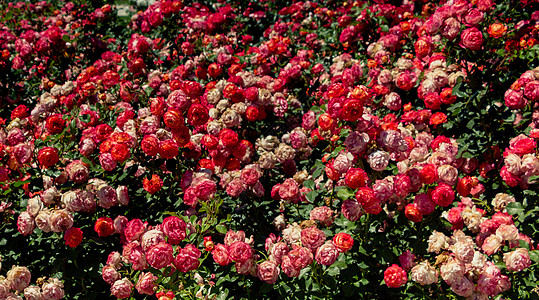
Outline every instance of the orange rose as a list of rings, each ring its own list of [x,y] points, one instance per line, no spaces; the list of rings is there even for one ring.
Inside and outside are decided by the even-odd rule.
[[[507,30],[507,26],[503,24],[499,23],[494,23],[490,25],[487,31],[490,37],[497,38],[499,38],[503,36]]]

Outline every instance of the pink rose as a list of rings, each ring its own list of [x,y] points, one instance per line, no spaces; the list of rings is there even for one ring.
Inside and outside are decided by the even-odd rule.
[[[126,186],[118,186],[117,190],[116,188],[117,200],[120,204],[125,206],[129,204],[129,200],[128,189]]]
[[[119,280],[118,280],[112,285],[110,290],[111,292],[116,298],[120,299],[124,299],[129,297],[133,288],[133,283],[130,282],[128,278],[124,278]]]
[[[204,179],[198,183],[194,188],[195,193],[198,198],[204,201],[207,201],[216,191],[216,185],[214,181],[208,179]]]
[[[139,294],[143,294],[152,295],[154,294],[157,288],[157,286],[156,282],[158,279],[158,277],[149,272],[142,272],[139,277],[137,282],[135,286]]]
[[[278,242],[271,247],[270,254],[270,259],[279,265],[282,261],[282,257],[288,253],[290,249],[289,248],[287,244],[283,242]]]
[[[50,300],[56,300],[63,299],[65,294],[63,288],[63,282],[56,278],[50,278],[47,282],[42,285],[42,293],[45,299]]]
[[[531,262],[528,250],[524,248],[518,248],[513,251],[504,254],[504,261],[506,265],[508,271],[514,271],[516,272],[525,270],[531,266]]]
[[[212,252],[212,256],[215,262],[222,266],[224,266],[230,263],[231,261],[229,257],[229,251],[227,246],[222,244],[219,244],[215,245],[213,250]]]
[[[440,271],[442,279],[448,283],[450,285],[457,281],[464,276],[465,272],[465,267],[464,263],[463,263],[458,260],[453,258],[449,258],[449,260],[444,264],[440,267]]]
[[[257,272],[258,277],[263,281],[264,281],[269,284],[272,284],[276,282],[278,278],[280,271],[279,267],[278,266],[275,262],[268,260],[267,260],[258,265]]]
[[[105,184],[103,184],[98,187],[96,192],[96,196],[98,199],[98,205],[103,208],[108,209],[116,204],[117,200],[117,194],[115,189]]]
[[[164,233],[168,238],[168,243],[175,245],[179,244],[186,236],[186,226],[185,222],[181,219],[175,216],[169,216],[163,220],[162,227]]]
[[[160,229],[154,228],[152,229],[147,231],[143,234],[142,235],[140,239],[141,247],[142,247],[144,252],[148,251],[151,247],[167,240],[164,234]]]
[[[27,235],[32,233],[34,231],[35,227],[34,217],[31,216],[28,212],[29,211],[23,211],[19,216],[17,222],[17,228],[19,232],[23,235]]]
[[[321,206],[323,207],[317,207],[313,209],[310,213],[310,220],[312,220],[319,221],[321,225],[325,226],[329,226],[334,223],[333,222],[334,217],[333,212],[330,208],[326,206]]]
[[[79,160],[75,160],[66,166],[66,169],[69,179],[75,182],[76,183],[82,183],[86,182],[89,176],[89,172],[87,167]]]
[[[226,189],[227,194],[232,197],[238,197],[246,188],[245,186],[239,178],[236,178],[227,184]]]
[[[299,186],[297,182],[293,179],[292,178],[288,178],[281,184],[279,188],[278,193],[281,199],[292,202],[296,202],[299,196]]]
[[[142,248],[138,242],[132,242],[126,245],[125,244],[122,255],[128,263],[131,263],[134,270],[142,270],[147,268],[147,264],[146,257],[144,253]]]
[[[328,266],[334,263],[337,259],[340,253],[339,251],[332,242],[333,241],[326,241],[323,245],[319,247],[317,251],[315,256],[315,260],[320,264]]]
[[[101,272],[102,278],[104,281],[111,285],[116,281],[120,279],[121,277],[119,273],[117,271],[115,267],[110,265],[107,265],[103,267]]]
[[[407,271],[408,271],[414,267],[416,263],[414,262],[415,258],[415,255],[409,250],[408,250],[404,252],[399,256],[399,261],[401,266]]]
[[[99,157],[99,161],[102,168],[106,171],[112,171],[116,168],[117,164],[116,159],[115,161],[110,153],[101,153]]]
[[[65,231],[73,226],[73,218],[72,214],[68,211],[64,209],[60,209],[62,210],[57,210],[53,211],[51,215],[49,220],[51,229],[51,231],[56,232],[61,232]]]
[[[246,168],[241,171],[241,179],[244,184],[248,186],[252,186],[257,183],[259,179],[261,174],[255,169],[253,168]]]
[[[245,240],[245,233],[242,231],[241,230],[236,232],[232,230],[228,230],[228,231],[224,238],[224,242],[226,246],[229,246],[238,241],[244,242]]]
[[[12,289],[16,291],[22,291],[30,284],[31,278],[31,274],[27,267],[22,266],[14,266],[7,272],[6,277],[7,281],[10,283],[11,289]]]
[[[143,223],[142,220],[138,219],[133,219],[127,223],[124,233],[126,237],[127,241],[133,241],[138,239],[146,229],[147,223]]]
[[[298,246],[295,246],[293,250],[289,251],[287,255],[283,256],[281,266],[285,274],[290,277],[298,277],[301,270],[309,265],[313,262],[313,255],[311,251],[307,248]]]
[[[184,249],[179,248],[178,254],[173,262],[175,267],[181,272],[186,272],[194,270],[198,267],[200,263],[198,259],[200,258],[201,254],[200,250],[192,244],[187,244]]]
[[[494,234],[489,235],[484,241],[482,245],[482,249],[485,254],[490,255],[498,251],[500,248],[503,241],[502,238]]]
[[[539,100],[539,82],[538,80],[534,80],[527,83],[524,90],[524,96],[530,100],[530,101],[535,102]]]
[[[301,231],[301,241],[303,246],[309,249],[313,252],[319,247],[323,244],[326,239],[326,236],[324,232],[314,226],[311,227],[307,228],[306,228]]]
[[[153,246],[152,246],[146,254],[146,259],[149,264],[153,267],[157,269],[163,268],[167,266],[172,262],[173,258],[173,249],[171,245],[164,242],[161,242]]]
[[[435,209],[436,208],[436,204],[434,203],[429,195],[425,193],[421,194],[419,194],[415,196],[414,203],[415,203],[418,210],[422,215],[428,215],[432,213]]]
[[[511,109],[516,110],[520,109],[526,106],[527,102],[526,98],[523,97],[523,93],[519,91],[516,91],[512,89],[508,89],[505,93],[504,97],[505,105]]]
[[[237,261],[235,264],[236,272],[237,270],[238,274],[252,275],[256,275],[255,270],[255,263],[253,258],[252,258],[242,262]]]
[[[463,297],[469,297],[473,294],[475,287],[475,286],[468,278],[463,276],[464,277],[459,277],[451,283],[451,290],[456,294]]]
[[[480,50],[483,43],[483,36],[481,32],[477,28],[473,27],[472,27],[465,30],[461,33],[461,39],[460,46],[464,48],[469,49],[473,51]]]
[[[238,241],[232,244],[231,244],[229,248],[230,258],[233,261],[240,262],[244,262],[248,260],[252,257],[252,253],[253,251],[250,245],[242,241]]]

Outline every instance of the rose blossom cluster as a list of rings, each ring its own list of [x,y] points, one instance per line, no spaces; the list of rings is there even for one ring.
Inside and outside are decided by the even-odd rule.
[[[398,267],[393,267],[395,271],[388,272],[393,275],[384,278],[389,287],[399,287],[406,282],[406,271],[410,271],[410,278],[421,285],[429,285],[438,282],[439,275],[451,288],[452,292],[462,297],[493,297],[509,289],[511,285],[509,276],[504,274],[496,265],[496,256],[492,255],[504,249],[504,245],[509,247],[509,251],[503,253],[502,258],[508,272],[516,272],[523,271],[531,266],[529,251],[525,248],[520,248],[521,242],[526,242],[533,251],[533,241],[517,229],[513,222],[512,217],[506,213],[498,211],[490,218],[485,218],[485,212],[475,206],[470,198],[464,197],[458,205],[443,214],[453,225],[453,234],[448,237],[443,232],[434,231],[428,239],[428,252],[436,253],[436,267],[431,265],[427,259],[418,263],[414,262],[415,256],[409,251],[403,253],[400,258],[404,274],[396,272]],[[498,194],[493,202],[503,209],[506,204],[512,200],[508,194]],[[463,225],[476,235],[475,239],[462,231]]]
[[[45,299],[56,300],[64,298],[64,286],[63,282],[56,278],[40,278],[37,280],[38,284],[31,284],[31,274],[28,268],[23,266],[12,266],[12,268],[7,272],[6,277],[0,275],[0,298],[5,299],[23,299],[22,296],[26,299]]]
[[[509,142],[509,147],[503,152],[504,164],[500,171],[500,175],[506,184],[511,187],[519,186],[524,189],[528,188],[529,184],[531,184],[530,177],[539,175],[539,160],[536,155],[537,143],[533,137],[529,137],[523,133],[518,136],[513,138]]]
[[[106,236],[115,232],[120,234],[123,245],[122,253],[116,252],[110,253],[106,263],[101,272],[102,278],[111,285],[111,293],[119,299],[125,299],[131,295],[133,288],[140,294],[154,295],[158,288],[158,277],[149,272],[148,268],[161,269],[170,266],[173,271],[186,272],[198,269],[201,252],[197,247],[191,244],[187,244],[183,247],[179,245],[192,231],[191,225],[177,216],[166,217],[160,225],[151,226],[139,219],[128,220],[125,216],[118,216],[114,221],[109,218],[102,218],[96,222],[95,228],[100,236]],[[128,277],[122,277],[120,270],[125,268],[135,270],[142,270],[134,285]]]
[[[534,69],[526,71],[521,75],[519,79],[514,82],[511,86],[505,93],[504,101],[506,106],[513,110],[519,110],[525,107],[529,103],[532,107],[537,108],[535,104],[539,99],[539,68]]]
[[[314,226],[303,229],[295,223],[287,226],[282,232],[282,237],[276,237],[273,233],[266,239],[265,248],[269,258],[260,263],[256,262],[258,258],[251,246],[252,238],[246,240],[244,231],[228,231],[224,239],[224,244],[212,244],[210,248],[214,261],[222,266],[235,262],[236,271],[240,274],[249,274],[257,277],[261,280],[271,284],[276,282],[281,271],[289,277],[297,277],[302,269],[310,265],[315,261],[320,264],[328,266],[333,264],[338,259],[339,255],[351,249],[354,241],[348,233],[337,233],[332,240],[327,240],[324,232]]]
[[[20,233],[24,235],[30,235],[37,228],[45,232],[64,232],[72,228],[74,221],[77,212],[94,212],[98,206],[105,209],[109,209],[113,206],[126,206],[129,202],[128,188],[125,186],[112,187],[103,180],[95,178],[88,180],[85,188],[69,190],[63,193],[59,189],[61,185],[67,178],[53,180],[49,176],[44,176],[43,181],[45,190],[39,192],[33,197],[29,199],[26,209],[19,216],[17,222],[17,227]],[[80,162],[75,161],[70,164],[67,173],[68,177],[72,175],[74,179],[87,176],[88,172],[85,165]],[[66,237],[66,243],[72,247],[78,245],[75,241],[80,241],[82,238],[82,233],[75,235],[72,234],[79,231],[71,231]],[[59,178],[67,175],[63,173]],[[72,242],[68,241],[74,238]]]

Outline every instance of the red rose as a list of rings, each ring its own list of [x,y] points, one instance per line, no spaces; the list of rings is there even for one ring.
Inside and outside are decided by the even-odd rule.
[[[149,102],[150,102],[150,111],[153,115],[158,116],[164,115],[163,114],[166,107],[166,104],[163,98],[161,97],[157,97],[159,98],[151,98]]]
[[[440,206],[446,207],[450,205],[454,200],[455,198],[455,194],[451,186],[445,183],[440,183],[435,189],[430,191],[430,195],[434,203],[435,203]]]
[[[400,74],[397,77],[396,85],[401,89],[407,91],[411,90],[415,84],[415,80],[408,72],[404,72]]]
[[[181,86],[181,89],[188,97],[193,98],[197,98],[201,96],[203,92],[203,89],[200,83],[192,81],[184,81]]]
[[[116,161],[120,163],[123,162],[128,159],[131,155],[129,148],[126,144],[122,143],[116,143],[111,147],[110,151],[112,158]]]
[[[403,285],[407,282],[407,276],[406,271],[399,266],[395,264],[394,263],[391,267],[387,268],[384,272],[384,280],[387,286],[393,288],[397,288]]]
[[[12,119],[18,118],[21,119],[28,116],[29,114],[29,109],[24,105],[19,105],[12,111],[11,116]]]
[[[411,221],[415,223],[417,223],[421,221],[423,217],[419,210],[416,203],[411,203],[405,206],[405,216]]]
[[[534,153],[537,146],[537,144],[534,139],[530,138],[523,138],[510,143],[510,147],[509,150],[513,153],[517,155],[522,156],[526,154]]]
[[[114,232],[114,226],[113,221],[111,218],[105,217],[100,217],[96,222],[94,226],[94,230],[97,232],[100,237],[106,237],[112,235]]]
[[[188,123],[192,125],[193,126],[198,126],[203,125],[208,121],[209,117],[209,111],[204,105],[196,103],[192,104],[188,111],[187,118]]]
[[[146,254],[146,259],[149,265],[157,269],[163,268],[169,265],[173,260],[173,248],[169,243],[161,242],[157,244],[152,246],[151,247]]]
[[[374,192],[371,188],[367,187],[362,187],[357,191],[355,196],[356,196],[357,201],[364,207],[369,207],[373,205],[379,204],[379,201],[375,196]]]
[[[65,243],[68,247],[74,248],[78,246],[81,243],[83,236],[82,230],[79,228],[77,228],[72,227],[66,231],[64,235]]]
[[[253,106],[249,106],[246,110],[245,114],[248,121],[254,121],[258,120],[260,115],[259,110],[257,107]]]
[[[425,184],[431,184],[437,181],[438,180],[437,167],[433,164],[426,164],[422,169],[420,172],[421,176],[421,181]]]
[[[353,189],[355,189],[366,186],[366,185],[368,178],[367,174],[363,169],[359,168],[352,168],[347,171],[347,172],[345,176],[345,184],[349,187]]]
[[[213,135],[207,134],[203,136],[201,140],[201,144],[207,149],[210,150],[215,149],[218,147],[219,143],[219,139]]]
[[[440,99],[443,104],[449,105],[453,104],[456,100],[457,98],[456,96],[452,94],[452,88],[448,87],[445,87],[440,94]]]
[[[427,94],[424,100],[425,105],[427,109],[436,110],[440,109],[442,103],[439,95],[437,94],[439,93],[430,93],[428,94]]]
[[[216,78],[220,75],[221,75],[223,71],[221,66],[220,65],[216,63],[213,63],[208,66],[208,73],[211,77]]]
[[[414,44],[416,55],[420,58],[427,56],[431,54],[433,49],[433,45],[431,40],[430,37],[426,36],[422,36]]]
[[[466,176],[466,177],[459,179],[457,185],[457,192],[458,192],[460,196],[465,197],[469,195],[472,189],[478,185],[478,179],[474,177],[470,176]]]
[[[163,182],[158,175],[154,174],[153,174],[151,179],[149,180],[145,177],[143,180],[143,187],[147,192],[151,194],[155,194],[157,192],[162,188],[163,184]]]
[[[234,131],[230,129],[222,129],[219,134],[219,138],[226,147],[232,147],[236,145],[239,141],[238,134]]]
[[[318,123],[322,131],[327,131],[332,129],[334,125],[334,122],[332,118],[329,114],[325,113],[319,116]]]
[[[141,143],[141,147],[145,154],[149,156],[156,156],[158,152],[159,146],[159,141],[155,136],[147,135],[145,135]]]
[[[164,140],[166,141],[161,141],[159,145],[159,153],[163,158],[167,159],[171,159],[176,157],[179,153],[179,148],[177,143],[173,140]]]
[[[361,102],[353,98],[346,100],[346,101],[343,106],[341,116],[343,120],[348,121],[354,122],[358,120],[363,114],[363,106]]]
[[[353,245],[354,241],[352,237],[349,234],[341,232],[342,233],[339,233],[334,236],[332,241],[334,246],[341,252],[345,252],[351,249]]]
[[[57,134],[62,132],[65,127],[65,122],[62,118],[62,115],[58,114],[54,114],[47,118],[45,127],[50,134]]]
[[[175,109],[169,109],[163,116],[163,120],[166,126],[167,126],[173,130],[177,129],[184,124],[183,116],[180,113],[180,112]]]
[[[41,165],[45,168],[51,167],[59,161],[58,150],[55,148],[49,147],[45,147],[41,149],[40,149],[38,153],[38,160]]]

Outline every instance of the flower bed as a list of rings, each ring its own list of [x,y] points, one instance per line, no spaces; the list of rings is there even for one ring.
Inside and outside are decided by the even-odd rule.
[[[157,1],[126,18],[118,15],[114,5],[83,0],[72,2],[11,3],[0,6],[0,185],[3,196],[0,203],[0,299],[192,299],[265,298],[482,299],[538,299],[538,199],[539,183],[539,5],[532,1],[459,0],[446,2],[325,1],[286,3],[282,1],[232,2]]]

